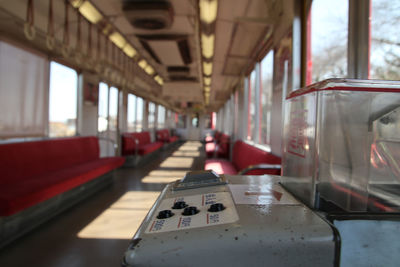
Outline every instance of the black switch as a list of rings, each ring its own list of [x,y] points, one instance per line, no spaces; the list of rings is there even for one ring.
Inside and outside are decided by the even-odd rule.
[[[195,214],[199,213],[199,211],[196,207],[192,206],[190,207],[186,207],[183,212],[182,215],[187,216],[195,215]]]
[[[221,211],[225,209],[224,205],[221,203],[214,203],[216,204],[212,204],[208,210],[210,212],[217,212]]]
[[[179,202],[175,202],[172,208],[173,209],[182,209],[187,207],[188,205],[183,201],[177,201]]]
[[[157,217],[159,219],[166,219],[171,217],[175,214],[170,210],[164,210],[160,211]]]

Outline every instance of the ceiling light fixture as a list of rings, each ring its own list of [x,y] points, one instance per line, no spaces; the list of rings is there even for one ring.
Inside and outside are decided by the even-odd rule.
[[[154,74],[154,70],[150,65],[146,65],[148,66],[144,68],[146,69],[144,69],[147,74],[152,75]]]
[[[121,49],[124,47],[127,42],[126,41],[124,37],[118,32],[113,32],[113,33],[109,35],[109,39],[118,47]]]
[[[128,56],[131,58],[133,58],[137,53],[137,52],[130,44],[126,44],[123,48],[123,52]]]
[[[99,21],[103,19],[103,17],[99,11],[88,1],[84,1],[79,7],[79,12],[88,20],[92,23],[95,24],[99,22]]]
[[[218,1],[216,0],[200,0],[199,4],[200,8],[200,20],[205,23],[211,24],[212,23],[216,20],[217,15]]]
[[[206,58],[212,58],[214,53],[214,42],[215,36],[214,34],[210,35],[207,35],[203,33],[201,36],[202,44],[202,55]]]
[[[161,85],[163,85],[163,79],[158,75],[153,78],[157,81],[155,82],[159,83]]]
[[[143,59],[139,61],[138,65],[144,70],[147,66],[148,65],[146,60]]]
[[[203,62],[203,73],[208,76],[210,76],[212,73],[212,62]]]

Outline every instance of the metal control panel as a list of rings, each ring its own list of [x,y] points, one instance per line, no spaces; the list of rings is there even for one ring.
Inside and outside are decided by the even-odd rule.
[[[338,261],[339,238],[330,224],[297,200],[280,186],[278,176],[226,176],[226,184],[205,186],[181,190],[174,190],[175,183],[169,184],[163,191],[133,238],[129,247],[124,256],[123,261],[123,266],[271,266],[334,266]]]

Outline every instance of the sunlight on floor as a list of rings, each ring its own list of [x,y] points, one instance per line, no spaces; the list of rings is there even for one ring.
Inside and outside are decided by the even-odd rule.
[[[184,177],[187,172],[191,170],[194,162],[195,158],[200,156],[199,148],[203,145],[199,142],[190,141],[185,143],[176,151],[171,156],[167,158],[160,164],[160,168],[165,168],[163,169],[157,169],[151,172],[141,180],[142,183],[168,183],[173,182]],[[181,169],[179,170],[174,170],[174,168]]]
[[[183,157],[198,157],[200,156],[200,152],[198,151],[175,151],[172,155],[172,156]]]
[[[77,234],[79,238],[104,239],[131,239],[150,209],[160,193],[161,192],[147,191],[128,191],[119,199]]]
[[[179,147],[178,151],[199,151],[202,146],[203,145],[199,142],[193,141],[189,141],[185,143],[180,147]]]
[[[194,158],[192,157],[168,157],[167,159],[163,161],[160,165],[160,167],[165,168],[191,168],[194,161]]]
[[[160,193],[152,191],[131,191],[127,192],[94,220],[78,233],[78,238],[107,239],[131,239]],[[152,171],[142,179],[141,183],[155,183],[159,184],[172,182],[183,178],[187,172],[191,170],[195,158],[200,156],[200,150],[202,146],[201,142],[190,141],[185,143],[176,151],[171,156],[167,158],[160,164],[159,168]]]
[[[168,183],[173,182],[184,177],[187,171],[178,171],[170,170],[172,171],[160,170],[154,170],[142,179],[142,183]]]

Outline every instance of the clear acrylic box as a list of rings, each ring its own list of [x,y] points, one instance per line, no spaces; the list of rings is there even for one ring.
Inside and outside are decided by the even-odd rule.
[[[282,182],[286,188],[311,207],[322,210],[333,206],[348,211],[398,212],[400,208],[400,82],[389,81],[339,79],[330,79],[309,86],[291,93],[287,98],[284,105],[284,112]]]

